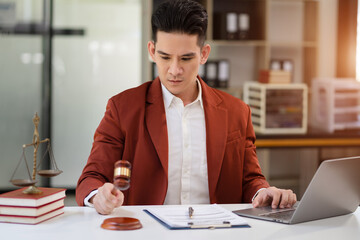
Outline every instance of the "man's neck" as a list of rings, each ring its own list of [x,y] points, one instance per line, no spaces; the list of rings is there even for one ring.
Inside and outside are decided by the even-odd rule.
[[[195,101],[198,96],[199,92],[198,84],[196,80],[194,83],[194,86],[191,87],[191,91],[189,91],[186,95],[180,96],[176,96],[179,97],[183,102],[184,106],[185,106]]]

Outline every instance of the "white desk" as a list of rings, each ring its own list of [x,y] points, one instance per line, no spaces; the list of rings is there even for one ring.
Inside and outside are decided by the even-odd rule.
[[[300,224],[288,225],[246,218],[252,228],[241,228],[219,229],[211,230],[207,229],[187,230],[169,230],[155,220],[143,211],[144,206],[128,206],[116,209],[113,214],[105,216],[97,214],[94,209],[86,207],[65,207],[65,214],[37,225],[28,225],[0,223],[0,239],[23,239],[30,240],[34,239],[39,240],[58,239],[62,240],[79,239],[91,240],[92,239],[106,240],[117,239],[125,239],[129,240],[140,239],[149,239],[190,240],[194,239],[198,240],[205,239],[203,240],[219,239],[223,240],[236,239],[310,239],[347,239],[345,240],[355,239],[360,240],[360,208],[353,214],[315,221]],[[100,226],[104,218],[120,216],[134,217],[139,219],[143,225],[142,229],[130,231],[116,231],[104,230]],[[244,204],[221,205],[230,210],[235,210],[251,206]]]

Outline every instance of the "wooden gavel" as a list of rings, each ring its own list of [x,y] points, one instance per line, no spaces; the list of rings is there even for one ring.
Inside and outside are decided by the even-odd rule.
[[[114,186],[121,191],[123,191],[127,190],[130,186],[131,167],[131,163],[129,161],[125,160],[120,160],[114,163]]]

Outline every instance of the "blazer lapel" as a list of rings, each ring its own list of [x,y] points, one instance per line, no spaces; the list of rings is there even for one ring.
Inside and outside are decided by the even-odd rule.
[[[167,130],[166,117],[163,100],[160,81],[158,78],[153,81],[148,91],[147,98],[147,103],[145,115],[146,121],[146,125],[151,138],[157,152],[163,168],[167,177],[168,173],[168,143]]]
[[[213,203],[217,201],[215,198],[215,192],[220,173],[224,155],[225,151],[227,134],[228,130],[227,122],[227,110],[218,106],[222,100],[215,92],[202,81],[200,81],[202,86],[203,94],[204,110],[205,114],[207,153],[208,175],[209,188],[210,202]]]

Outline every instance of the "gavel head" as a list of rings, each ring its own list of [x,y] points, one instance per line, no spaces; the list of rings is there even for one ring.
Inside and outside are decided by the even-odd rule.
[[[125,160],[120,160],[116,162],[115,161],[114,172],[114,186],[121,191],[127,190],[130,186],[131,167],[131,163],[129,161]]]

